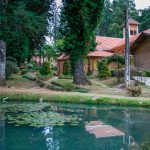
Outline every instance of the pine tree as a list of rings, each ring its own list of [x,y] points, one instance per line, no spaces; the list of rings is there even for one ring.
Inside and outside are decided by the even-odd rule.
[[[39,50],[42,46],[45,40],[44,36],[48,35],[48,28],[47,30],[48,24],[48,20],[49,20],[51,16],[50,11],[50,4],[51,4],[50,0],[9,0],[5,1],[0,1],[0,39],[5,41],[7,45],[7,56],[11,56],[17,59],[18,63],[22,63],[25,59],[30,60],[31,57],[35,51],[35,50]]]
[[[108,36],[113,37],[123,37],[123,26],[125,18],[125,0],[113,0],[112,3],[108,0],[105,1],[105,6],[103,12],[103,17],[97,30],[98,35]],[[135,6],[135,0],[129,0],[129,9],[130,15],[133,19],[137,17],[138,14],[136,9]]]
[[[142,10],[138,10],[138,15],[136,19],[140,22],[139,30],[141,31],[141,32],[150,28],[150,5],[149,7]]]
[[[90,84],[90,83],[87,78],[84,71],[84,65],[86,57],[90,49],[95,49],[95,30],[98,24],[101,17],[101,14],[103,6],[104,0],[68,0],[64,3],[64,7],[62,13],[61,20],[63,25],[62,28],[61,32],[63,36],[64,40],[64,52],[70,55],[70,59],[74,78],[74,83],[76,84],[80,84],[84,85],[86,84]]]

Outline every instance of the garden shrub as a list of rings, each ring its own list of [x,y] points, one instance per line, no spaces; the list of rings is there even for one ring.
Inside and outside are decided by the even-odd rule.
[[[10,56],[9,55],[6,59],[6,61],[9,61],[14,63],[17,64],[17,60],[14,58]]]
[[[74,92],[87,93],[89,92],[89,90],[84,88],[78,88],[77,86],[74,90]]]
[[[145,71],[145,75],[146,77],[150,77],[150,71]]]
[[[71,75],[66,75],[60,74],[59,77],[59,79],[73,79],[73,76]]]
[[[40,87],[42,87],[46,86],[46,83],[45,82],[41,80],[38,80],[36,81]]]
[[[37,78],[40,80],[46,81],[50,79],[52,76],[51,74],[47,75],[41,75],[38,71],[37,76]]]
[[[71,70],[69,69],[71,68],[70,63],[69,61],[65,61],[64,64],[64,73],[62,74],[67,75],[71,74]]]
[[[64,81],[54,80],[56,81],[51,81],[51,84],[57,86],[57,87],[61,87],[63,89],[61,90],[67,91],[71,91],[84,93],[88,93],[89,91],[89,90],[79,86],[75,85],[71,82]]]
[[[137,74],[135,75],[140,76],[145,76],[145,72],[141,70],[137,70]]]
[[[110,70],[111,74],[111,77],[115,77],[116,75],[116,70]]]
[[[64,85],[62,86],[65,91],[73,91],[75,87],[73,83],[64,83],[66,84],[62,84]]]
[[[51,74],[51,70],[50,65],[48,62],[44,62],[41,67],[39,71],[41,75],[46,76]]]
[[[7,79],[13,74],[18,72],[19,71],[19,67],[18,69],[16,61],[13,57],[9,57],[7,58],[6,59],[6,79]]]
[[[21,71],[21,75],[27,74],[29,70],[27,69],[22,69]]]
[[[130,87],[128,88],[127,89],[127,95],[128,95],[132,97],[137,97],[142,95],[142,89],[139,87]]]
[[[103,59],[98,63],[98,67],[99,77],[102,78],[110,77],[111,75],[111,73],[108,66],[107,60]]]
[[[53,90],[59,91],[63,91],[63,88],[58,86],[56,86],[52,84],[47,84],[47,88]]]
[[[30,80],[35,81],[36,80],[36,76],[34,74],[30,73],[27,73],[25,74],[21,77],[26,78]]]

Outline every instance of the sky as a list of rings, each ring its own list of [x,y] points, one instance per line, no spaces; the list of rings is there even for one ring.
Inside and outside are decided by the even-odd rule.
[[[150,7],[150,0],[135,0],[136,8],[139,9],[143,9],[148,7],[149,5]],[[55,0],[59,3],[62,1],[60,0]],[[113,0],[109,0],[111,1]]]
[[[135,0],[137,10],[138,9],[143,9],[148,7],[149,5],[150,7],[150,0]]]

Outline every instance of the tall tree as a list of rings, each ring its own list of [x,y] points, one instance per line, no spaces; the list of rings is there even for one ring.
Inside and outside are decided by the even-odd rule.
[[[101,14],[104,2],[104,0],[66,0],[63,7],[61,19],[62,23],[63,23],[62,34],[64,37],[64,52],[70,55],[70,57],[74,79],[74,83],[76,84],[80,84],[84,85],[86,84],[90,84],[90,83],[87,78],[84,71],[84,63],[89,50],[93,49],[95,44],[95,30],[101,18]]]
[[[105,2],[105,6],[103,12],[103,17],[97,30],[99,35],[107,36],[118,37],[122,37],[123,35],[123,26],[125,18],[125,0],[113,0],[111,4],[110,0],[106,0]],[[135,0],[129,0],[129,13],[132,18],[136,18],[138,14],[135,5]]]
[[[102,18],[99,25],[98,26],[96,31],[98,35],[106,36],[110,36],[110,33],[109,28],[111,24],[112,20],[112,11],[111,4],[110,0],[105,0],[104,7],[102,13]]]
[[[141,32],[150,28],[150,5],[149,7],[142,10],[138,10],[138,15],[136,19],[140,22],[139,30],[141,31]]]
[[[9,0],[5,1],[0,1],[0,39],[4,40],[6,42],[7,48],[7,56],[11,56],[17,59],[18,63],[24,62],[25,59],[30,59],[35,50],[39,50],[42,45],[43,45],[44,41],[44,36],[49,34],[48,33],[48,21],[51,16],[50,12],[50,8],[51,0]]]

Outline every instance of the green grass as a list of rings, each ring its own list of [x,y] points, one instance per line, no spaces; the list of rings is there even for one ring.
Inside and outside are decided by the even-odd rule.
[[[32,80],[32,82],[28,79],[27,78],[23,78],[22,76],[18,74],[15,74],[11,76],[12,77],[8,79],[7,82],[7,86],[15,87],[20,88],[21,87],[26,88],[30,88],[35,86],[35,84]]]
[[[83,103],[88,101],[92,98],[90,96],[86,96],[74,95],[70,95],[58,94],[60,95],[52,94],[48,95],[44,94],[27,94],[23,93],[25,94],[21,93],[22,94],[15,93],[11,93],[7,94],[9,93],[5,94],[7,93],[4,93],[0,94],[0,100],[1,100],[6,97],[9,97],[8,102],[9,100],[12,101],[39,101],[40,98],[43,98],[43,101],[55,102],[70,103]]]
[[[130,99],[120,98],[109,98],[103,97],[96,100],[92,100],[93,97],[89,96],[81,95],[72,95],[58,94],[60,95],[53,94],[49,95],[43,94],[25,94],[19,93],[21,94],[13,93],[3,93],[1,94],[0,95],[0,100],[1,102],[4,97],[9,97],[8,101],[39,101],[40,97],[41,98],[45,99],[43,101],[51,102],[68,103],[84,104],[101,105],[107,105],[124,106],[141,107],[150,109],[150,101],[146,100],[145,101],[141,100]]]
[[[71,91],[84,93],[88,93],[88,89],[85,88],[77,85],[73,84],[72,80],[68,79],[58,79],[53,81],[50,83],[56,86],[60,86],[59,87],[63,88],[64,91]]]

